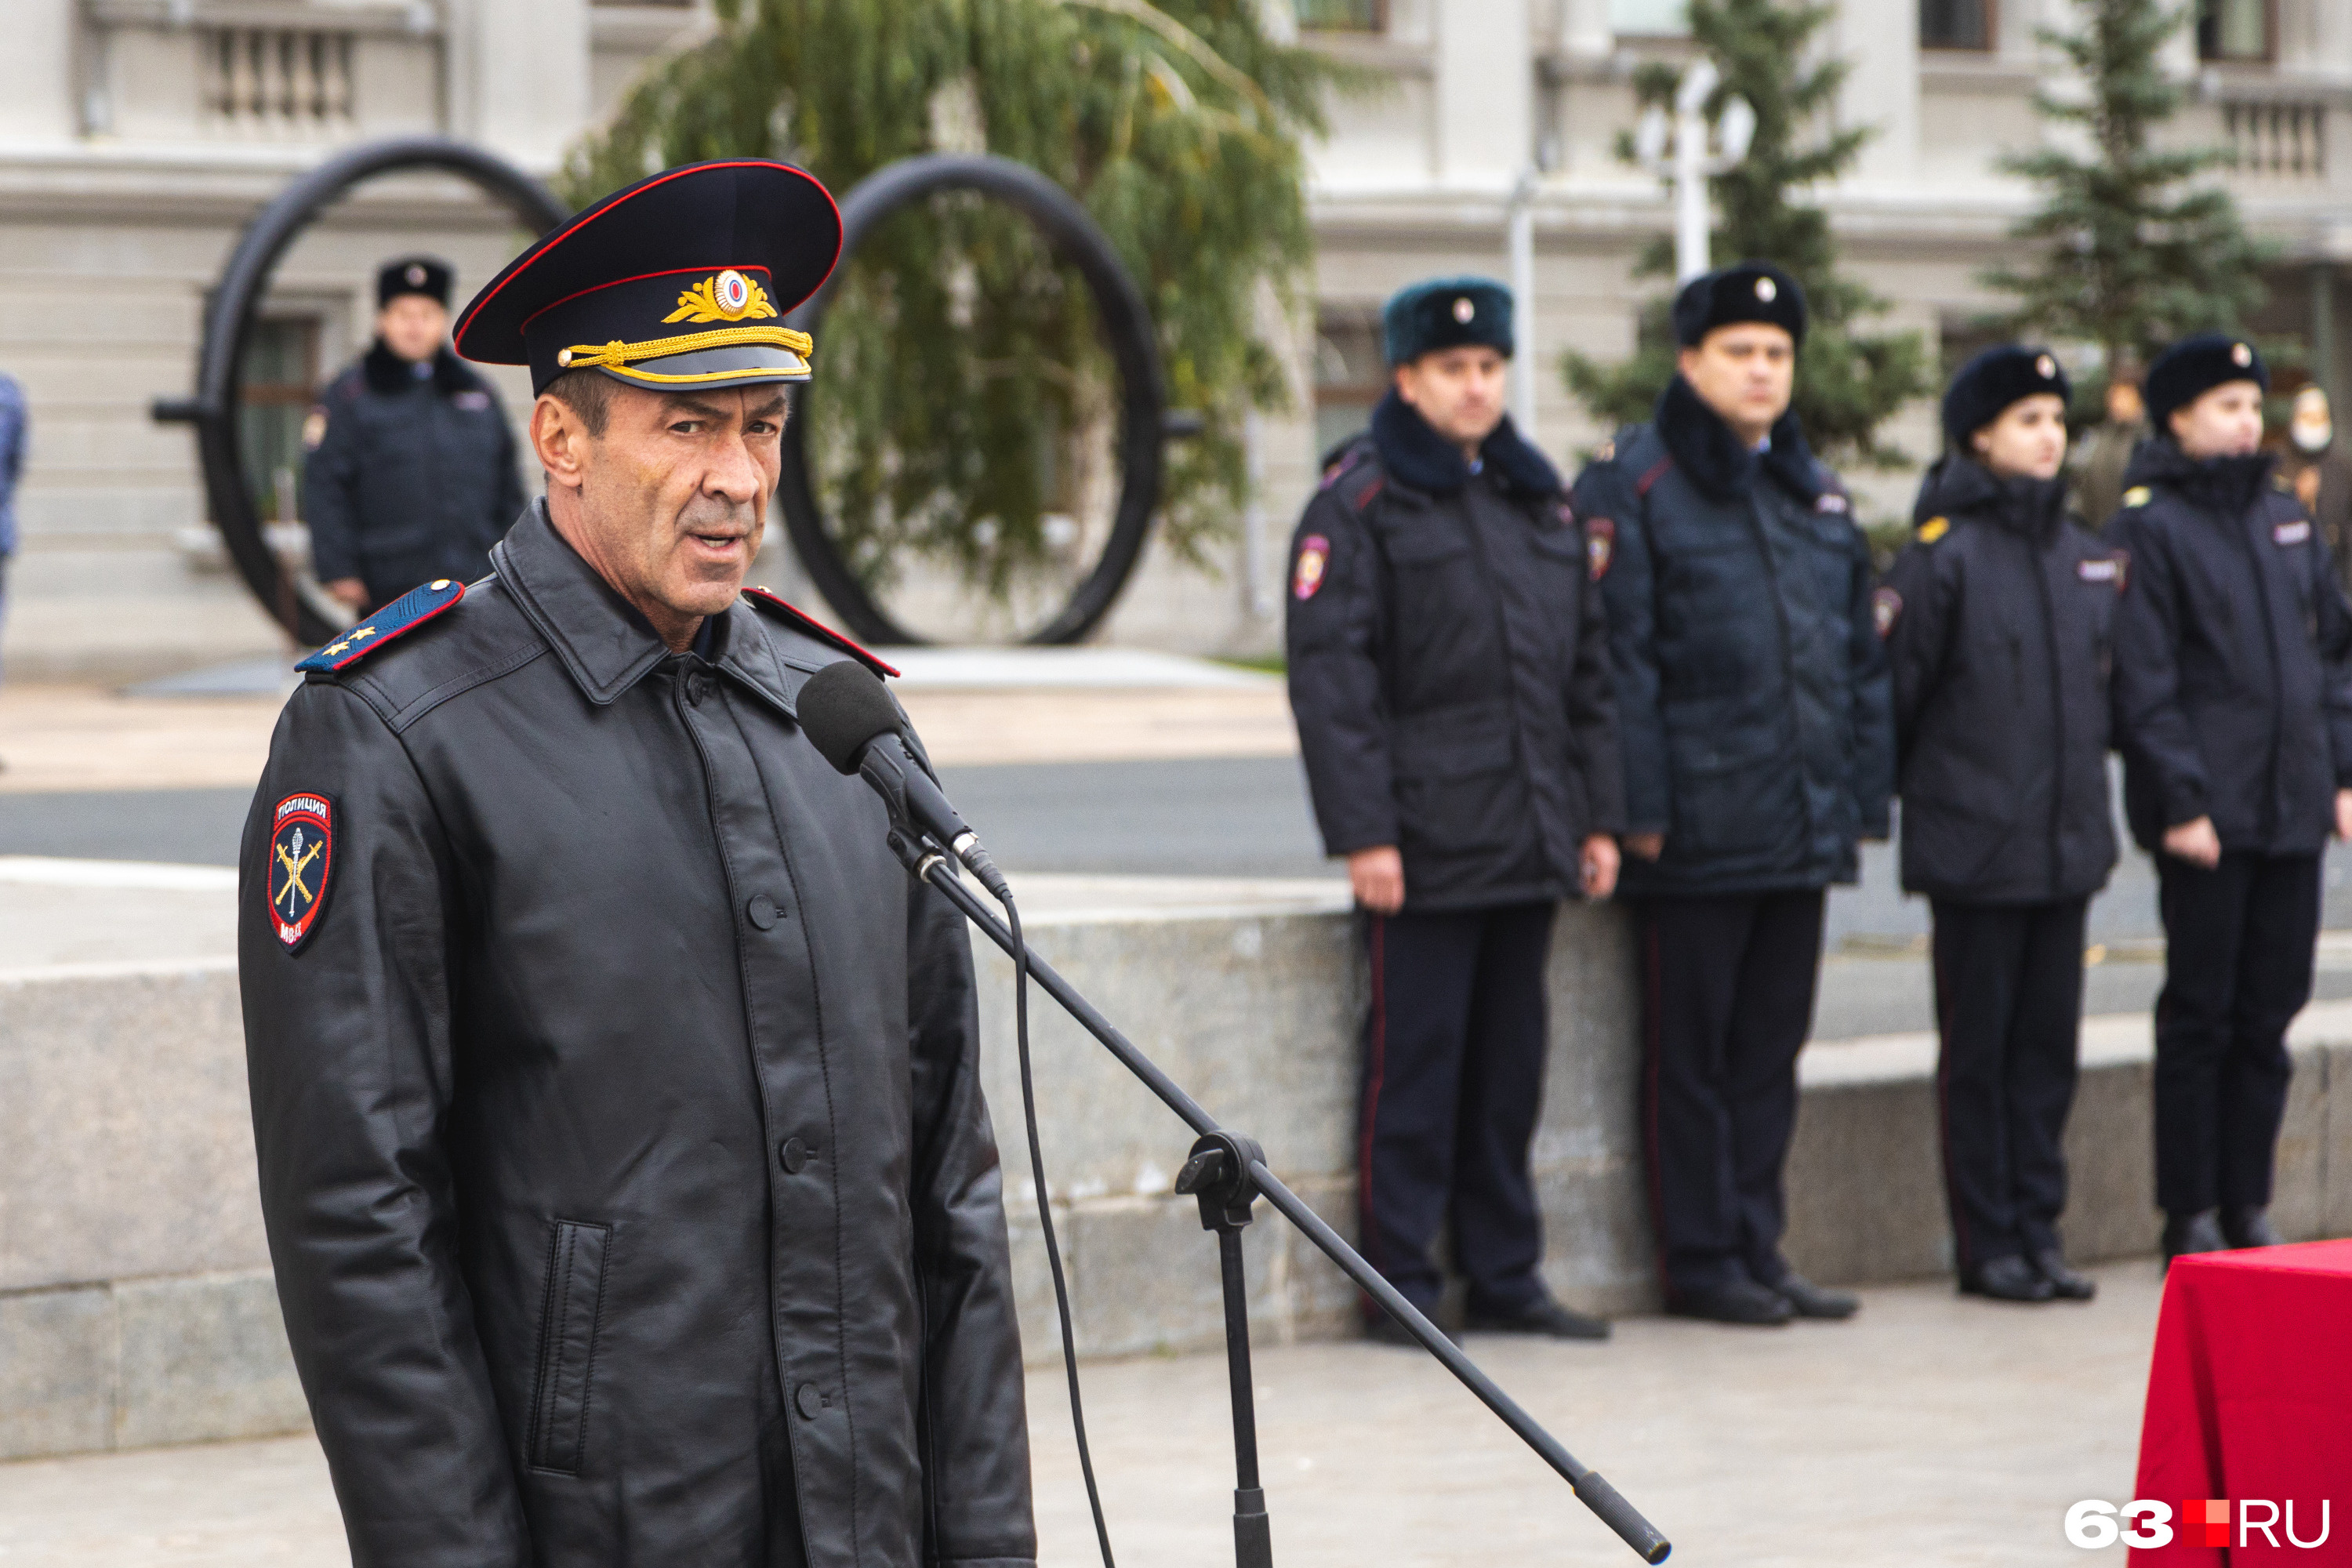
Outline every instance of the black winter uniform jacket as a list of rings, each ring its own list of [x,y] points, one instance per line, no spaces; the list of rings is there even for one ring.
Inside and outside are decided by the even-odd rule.
[[[2067,517],[2065,480],[1998,479],[1972,458],[1953,455],[1930,468],[1915,506],[1916,536],[1891,568],[1877,598],[1892,679],[1900,769],[1902,887],[1907,891],[1970,903],[2019,904],[2085,897],[2104,887],[2117,856],[2107,777],[2111,623],[2126,577],[2121,557]]]
[[[2297,499],[2274,482],[2267,456],[2192,461],[2167,437],[2139,447],[2127,470],[2125,506],[2106,529],[2110,542],[2129,553],[2130,579],[2119,608],[2116,642],[2116,741],[2126,760],[2126,816],[2136,841],[2156,853],[2166,829],[2210,815],[2225,849],[2284,856],[2320,852],[2333,828],[2335,790],[2352,786],[2352,617],[2324,542]]]
[[[288,1331],[360,1568],[694,1563],[698,1568],[1005,1568],[1034,1558],[1022,1377],[996,1151],[980,1087],[972,963],[962,919],[892,858],[879,800],[805,743],[793,715],[801,685],[843,649],[783,612],[741,601],[712,623],[709,656],[672,654],[553,531],[537,506],[494,552],[497,576],[359,662],[299,688],[281,716],[242,848],[240,970],[264,1211]],[[272,823],[289,800],[332,816],[299,851],[319,902],[306,938],[289,952],[269,903],[285,880]]]
[[[306,434],[312,443],[302,474],[301,506],[310,534],[314,574],[322,582],[359,577],[379,605],[433,578],[473,581],[488,572],[488,552],[524,505],[514,439],[494,390],[445,346],[425,375],[379,342],[324,390]]]
[[[1857,837],[1886,833],[1894,771],[1894,738],[1885,657],[1873,618],[1873,573],[1838,478],[1811,455],[1793,415],[1782,416],[1761,456],[1747,447],[1678,375],[1661,397],[1654,423],[1630,428],[1579,478],[1574,504],[1588,531],[1614,542],[1602,585],[1611,631],[1630,834],[1664,833],[1664,854],[1655,864],[1627,856],[1620,887],[1628,896],[1717,894],[1814,888],[1858,875]]]
[[[1408,910],[1474,909],[1580,896],[1582,839],[1622,827],[1621,772],[1612,730],[1604,627],[1585,535],[1563,500],[1552,466],[1505,422],[1485,443],[1478,473],[1392,391],[1375,410],[1370,432],[1337,451],[1293,538],[1287,624],[1288,684],[1314,805],[1328,854],[1393,844],[1402,854]]]

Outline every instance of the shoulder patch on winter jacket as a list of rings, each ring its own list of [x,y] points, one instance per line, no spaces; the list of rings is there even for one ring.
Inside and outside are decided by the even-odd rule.
[[[1916,531],[1917,542],[1923,544],[1932,545],[1942,538],[1950,531],[1949,518],[1938,515],[1927,520],[1918,526]]]
[[[1329,540],[1322,534],[1309,534],[1302,540],[1293,573],[1291,588],[1294,598],[1301,602],[1312,599],[1323,584],[1329,556]]]
[[[897,678],[901,672],[842,634],[820,623],[764,587],[746,587],[741,593],[756,608],[793,629],[849,654],[877,675]]]
[[[1616,525],[1613,520],[1606,517],[1594,517],[1585,521],[1586,545],[1590,580],[1599,582],[1605,578],[1612,561]]]
[[[452,579],[441,579],[418,586],[296,664],[297,670],[331,672],[343,669],[456,605],[465,596],[466,585]]]
[[[2129,488],[2121,496],[2121,505],[2126,508],[2137,508],[2146,506],[2152,498],[2152,491],[2149,487],[2142,485]]]

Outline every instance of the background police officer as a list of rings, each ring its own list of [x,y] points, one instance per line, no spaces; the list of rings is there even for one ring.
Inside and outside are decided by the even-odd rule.
[[[376,339],[366,353],[329,384],[309,422],[301,497],[316,574],[330,595],[361,616],[430,579],[473,581],[488,572],[488,551],[514,521],[524,502],[513,437],[495,391],[446,347],[451,269],[440,261],[417,256],[388,262],[378,274]]]
[[[1811,456],[1789,405],[1806,310],[1797,281],[1770,263],[1746,262],[1693,279],[1674,303],[1680,364],[1650,424],[1631,429],[1579,479],[1576,508],[1589,532],[1615,541],[1602,582],[1612,645],[1629,828],[1623,889],[1641,914],[1649,1062],[1645,1088],[1655,1216],[1669,1310],[1724,1321],[1760,1324],[1851,1315],[1855,1299],[1806,1282],[1782,1258],[1782,1171],[1798,1100],[1793,1068],[1813,1010],[1826,884],[1856,879],[1858,837],[1885,834],[1894,756],[1889,697],[1866,550],[1837,478]]]
[[[2066,1196],[2062,1136],[2076,1079],[2086,909],[2117,858],[2105,765],[2109,730],[2106,658],[2123,563],[2097,537],[2067,518],[2064,479],[2068,378],[2047,350],[2009,344],[1984,351],[1958,372],[1942,402],[1948,454],[1927,472],[1916,502],[1916,538],[1892,567],[1876,603],[1886,633],[1900,763],[1903,888],[1931,899],[1945,1169],[1961,1290],[2021,1303],[2091,1297],[2095,1283],[2065,1265],[2056,1226]]]
[[[1608,1325],[1559,1306],[1538,1279],[1542,1230],[1528,1167],[1547,1046],[1544,968],[1557,900],[1607,896],[1614,884],[1622,783],[1612,728],[1606,645],[1589,541],[1563,500],[1558,474],[1503,415],[1505,363],[1514,349],[1509,294],[1490,280],[1454,278],[1409,287],[1387,305],[1384,344],[1396,384],[1374,411],[1370,432],[1337,450],[1294,538],[1287,626],[1289,687],[1318,819],[1329,853],[1346,857],[1357,900],[1365,909],[1373,993],[1365,1034],[1360,1169],[1364,1253],[1424,1313],[1436,1308],[1443,1280],[1428,1252],[1448,1217],[1473,1328],[1598,1339]],[[1403,1342],[1402,1330],[1375,1316],[1371,1332]]]
[[[2268,371],[2250,342],[2207,333],[2177,343],[2150,366],[2145,395],[2158,434],[2136,454],[2110,539],[2130,553],[2129,581],[2118,612],[2115,651],[2116,737],[2126,762],[2126,812],[2134,837],[2158,861],[2168,970],[2156,1011],[2156,1147],[2165,1256],[2274,1243],[2268,1218],[2273,1156],[2291,1071],[2284,1031],[2311,994],[2325,841],[2352,831],[2352,618],[2319,531],[2259,448]]]

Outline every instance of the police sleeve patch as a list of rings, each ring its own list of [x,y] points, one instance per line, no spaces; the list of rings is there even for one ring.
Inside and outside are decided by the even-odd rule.
[[[1602,517],[1589,519],[1586,524],[1586,542],[1590,580],[1598,583],[1605,577],[1613,559],[1613,549],[1616,526],[1612,519]]]
[[[272,835],[263,884],[274,932],[288,953],[298,952],[315,930],[325,903],[333,868],[334,809],[331,797],[320,793],[298,793],[282,798],[273,810]]]
[[[1329,542],[1324,535],[1307,535],[1303,541],[1293,572],[1292,591],[1295,599],[1305,602],[1313,598],[1324,582],[1329,552]]]
[[[1883,638],[1890,633],[1898,619],[1903,607],[1903,601],[1899,593],[1892,587],[1881,586],[1874,590],[1872,601],[1873,619],[1877,635]]]

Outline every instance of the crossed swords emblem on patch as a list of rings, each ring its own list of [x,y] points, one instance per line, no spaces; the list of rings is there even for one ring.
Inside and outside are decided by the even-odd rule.
[[[277,860],[285,872],[287,879],[284,888],[273,898],[273,903],[284,903],[288,919],[295,918],[301,906],[315,900],[316,893],[305,880],[307,870],[325,847],[323,841],[313,841],[305,847],[303,827],[298,824],[287,844],[273,846]]]

